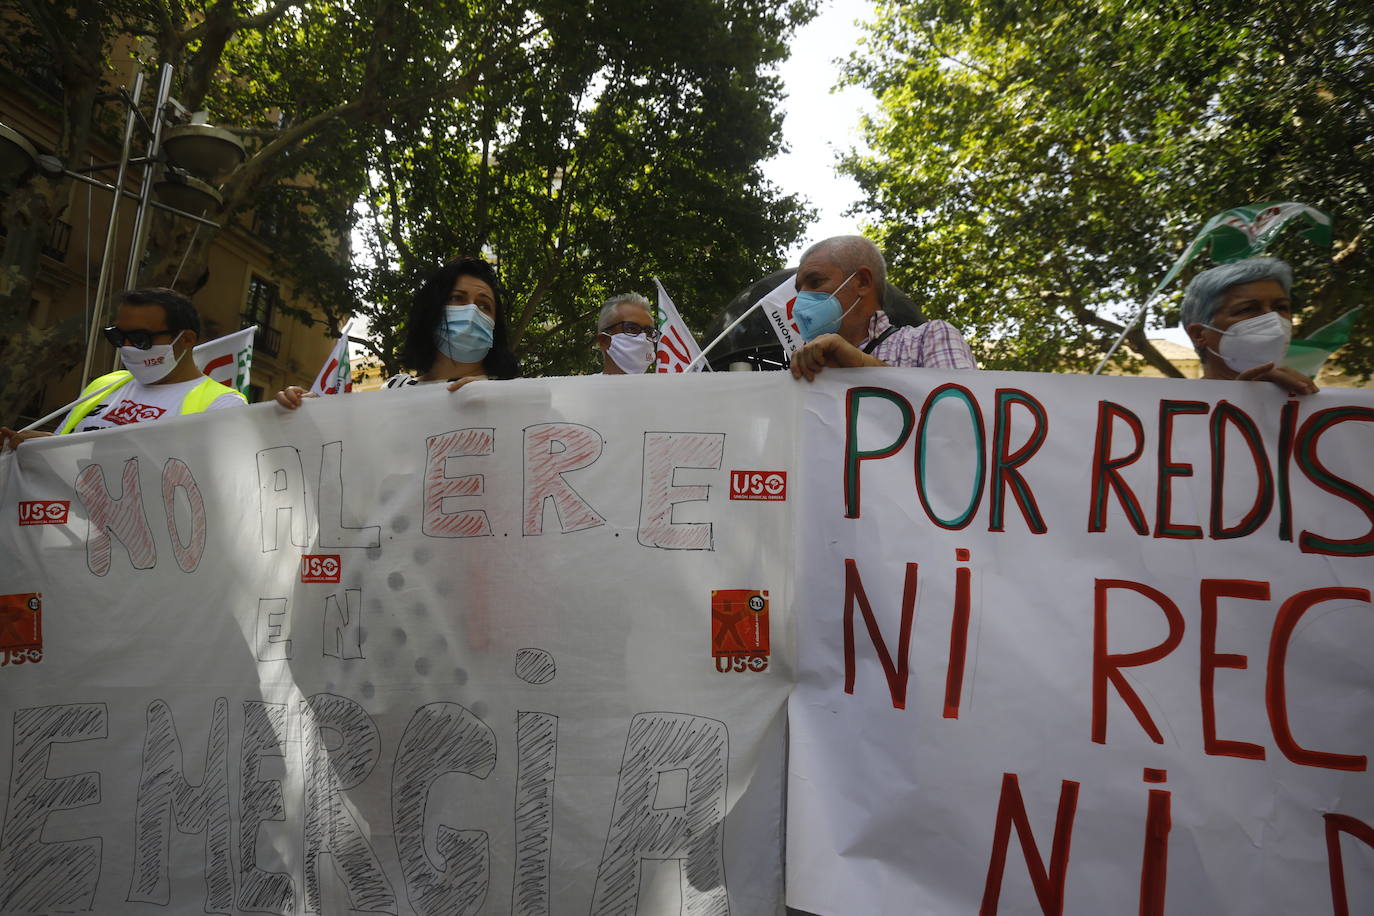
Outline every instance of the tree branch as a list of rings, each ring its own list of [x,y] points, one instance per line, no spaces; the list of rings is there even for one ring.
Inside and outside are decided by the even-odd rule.
[[[239,208],[256,187],[266,170],[277,157],[298,146],[333,122],[355,113],[364,121],[370,122],[382,115],[388,115],[395,109],[403,109],[423,101],[440,102],[455,99],[471,93],[487,73],[511,49],[544,29],[541,23],[525,31],[476,63],[460,76],[435,89],[429,89],[398,98],[389,98],[375,80],[370,82],[371,90],[351,100],[335,105],[283,130],[236,171],[224,186],[226,197],[225,212],[232,212]]]
[[[59,57],[65,57],[66,47],[56,26],[46,14],[47,9],[51,4],[34,2],[34,0],[21,0],[23,7],[28,13],[30,21],[43,35],[50,49]]]
[[[244,17],[237,17],[227,24],[231,34],[239,31],[265,28],[273,23],[290,8],[301,5],[299,0],[281,0],[260,13]],[[177,38],[184,44],[203,38],[210,26],[208,18],[193,26],[177,33]]]
[[[1142,323],[1132,323],[1131,329],[1126,335],[1125,340],[1137,354],[1166,377],[1177,378],[1184,378],[1183,373],[1166,358],[1147,338]],[[1103,317],[1087,307],[1077,293],[1065,294],[1052,292],[1047,298],[1062,298],[1066,301],[1074,318],[1084,325],[1103,329],[1115,335],[1121,333],[1124,326]]]
[[[561,272],[562,266],[563,249],[560,244],[552,253],[532,292],[521,311],[519,318],[512,330],[512,348],[518,350],[519,343],[532,321],[542,301]]]
[[[396,182],[391,155],[391,144],[383,140],[381,147],[381,158],[387,181],[387,193],[390,206],[390,218],[387,222],[390,228],[390,240],[396,248],[399,258],[404,262],[410,262],[414,255],[401,230],[400,207],[397,195]]]

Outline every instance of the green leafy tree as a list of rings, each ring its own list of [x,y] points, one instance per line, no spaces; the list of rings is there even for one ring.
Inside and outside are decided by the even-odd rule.
[[[273,224],[277,266],[324,311],[297,315],[337,333],[350,312],[372,318],[375,348],[392,367],[411,293],[434,264],[463,252],[494,255],[515,298],[517,342],[532,373],[589,367],[590,317],[601,297],[660,275],[699,324],[739,286],[770,268],[800,232],[804,209],[762,180],[757,164],[777,149],[779,85],[769,66],[784,57],[788,30],[813,12],[810,0],[780,6],[758,0],[482,3],[429,0],[401,5],[378,0],[183,3],[151,0],[61,5],[21,0],[0,48],[10,66],[49,58],[59,76],[61,141],[51,152],[69,170],[85,162],[94,135],[116,136],[123,114],[112,100],[110,53],[133,53],[147,69],[172,64],[174,98],[244,136],[249,156],[221,185],[226,204],[214,219],[226,225]],[[80,361],[79,330],[73,324],[38,330],[25,321],[41,243],[68,197],[69,178],[36,174],[6,191],[0,338],[0,414],[13,417],[43,382]],[[157,213],[138,280],[193,291],[209,281],[208,249],[217,232]],[[368,250],[348,258],[350,237],[359,218],[366,218]]]
[[[1370,299],[1374,284],[1369,253],[1374,201],[1374,7],[1323,0],[1300,6],[1274,1],[1205,0],[1198,4],[1065,0],[1032,3],[1001,0],[884,1],[863,49],[850,57],[846,79],[873,90],[881,110],[865,124],[870,151],[850,155],[843,166],[864,188],[877,235],[893,263],[893,275],[932,315],[948,318],[971,333],[986,368],[1089,369],[1206,218],[1229,207],[1264,200],[1298,200],[1334,215],[1336,245],[1327,252],[1287,235],[1269,250],[1295,262],[1301,334]],[[1367,375],[1374,369],[1374,314],[1365,315],[1340,360],[1347,369]],[[1178,374],[1137,327],[1127,341],[1147,362],[1169,375]],[[1187,274],[1148,316],[1153,327],[1177,322],[1176,305]]]
[[[247,137],[248,157],[221,185],[225,206],[214,216],[221,224],[245,223],[260,202],[277,203],[299,249],[338,257],[347,206],[360,185],[346,164],[361,160],[388,128],[469,98],[485,84],[505,80],[524,48],[547,30],[544,9],[529,5],[448,3],[435,0],[398,4],[377,0],[282,2],[265,5],[236,0],[191,4],[158,0],[63,4],[23,0],[18,10],[6,13],[5,64],[20,69],[41,59],[56,75],[61,97],[53,110],[62,131],[52,154],[66,170],[80,168],[100,130],[112,134],[122,115],[112,98],[110,54],[123,47],[149,68],[169,63],[174,69],[173,96],[189,110],[209,110],[212,121],[236,126]],[[68,197],[69,177],[40,172],[5,190],[4,217],[7,233],[0,261],[0,365],[4,366],[0,416],[14,417],[46,379],[65,372],[80,359],[79,319],[50,329],[35,329],[26,319],[41,246]],[[138,275],[139,284],[175,285],[190,293],[208,281],[208,252],[216,232],[159,213],[152,221],[146,256]],[[292,201],[308,209],[324,200],[333,206],[304,214],[293,212]],[[353,186],[321,185],[322,180],[352,175]],[[312,189],[292,199],[291,190]]]
[[[63,102],[54,113],[59,123],[58,142],[50,152],[64,167],[75,168],[86,163],[104,110],[99,101],[106,90],[105,52],[124,23],[145,18],[148,9],[139,2],[92,2],[84,0],[62,5],[33,0],[22,0],[17,8],[8,3],[0,7],[0,62],[12,70],[45,73],[59,87]],[[81,316],[46,327],[34,326],[29,320],[32,289],[43,247],[68,198],[69,179],[40,172],[32,176],[12,176],[0,181],[0,218],[7,232],[0,250],[0,419],[8,423],[30,401],[53,367],[65,369],[79,360],[83,348]]]
[[[780,86],[770,67],[785,56],[789,30],[812,13],[808,5],[779,6],[747,0],[695,0],[632,6],[606,3],[564,10],[555,27],[521,48],[506,80],[489,82],[461,104],[449,104],[390,131],[369,154],[362,231],[367,250],[351,280],[353,309],[369,317],[373,352],[393,371],[413,291],[436,265],[458,254],[483,254],[496,260],[512,299],[512,336],[528,375],[574,373],[599,368],[590,351],[599,304],[611,294],[632,289],[652,295],[651,277],[658,276],[698,330],[742,286],[780,265],[780,255],[802,232],[805,209],[764,181],[758,164],[778,151]]]

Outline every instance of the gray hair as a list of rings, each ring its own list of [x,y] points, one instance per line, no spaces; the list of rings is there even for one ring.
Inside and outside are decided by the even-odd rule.
[[[831,237],[813,245],[803,253],[800,264],[813,255],[820,255],[844,271],[846,275],[852,274],[860,267],[868,267],[873,274],[880,308],[884,300],[886,279],[886,264],[881,252],[873,242],[862,236],[851,235]]]
[[[616,295],[607,300],[601,310],[597,327],[598,331],[604,330],[609,324],[614,323],[618,307],[624,304],[630,304],[640,306],[653,318],[653,312],[649,300],[640,294],[631,292]]]
[[[1287,296],[1291,292],[1292,270],[1285,261],[1270,257],[1251,257],[1205,270],[1194,277],[1186,289],[1181,308],[1181,326],[1185,330],[1194,323],[1210,324],[1227,290],[1235,286],[1265,280],[1277,280]]]

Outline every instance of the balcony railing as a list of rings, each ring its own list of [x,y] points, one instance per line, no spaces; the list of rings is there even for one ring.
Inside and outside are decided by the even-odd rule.
[[[281,345],[281,331],[260,322],[257,316],[246,314],[242,316],[242,326],[246,327],[257,324],[257,329],[254,336],[254,352],[273,357],[278,355]]]
[[[64,261],[69,248],[72,231],[72,225],[60,219],[55,219],[48,239],[43,246],[42,250],[44,254],[58,261]]]
[[[59,262],[64,261],[69,247],[72,230],[72,225],[60,219],[54,219],[48,237],[41,246],[42,254]],[[7,234],[7,229],[4,224],[0,222],[0,238],[4,238]]]

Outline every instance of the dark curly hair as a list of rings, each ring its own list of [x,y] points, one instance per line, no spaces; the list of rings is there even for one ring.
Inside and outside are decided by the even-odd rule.
[[[495,324],[492,347],[482,362],[485,373],[492,378],[506,379],[519,377],[521,373],[519,361],[510,348],[507,312],[507,296],[492,265],[481,258],[461,257],[446,264],[427,279],[414,298],[401,355],[404,365],[423,373],[432,366],[439,353],[433,334],[441,319],[453,285],[459,276],[471,276],[488,284],[493,292],[496,305]]]

